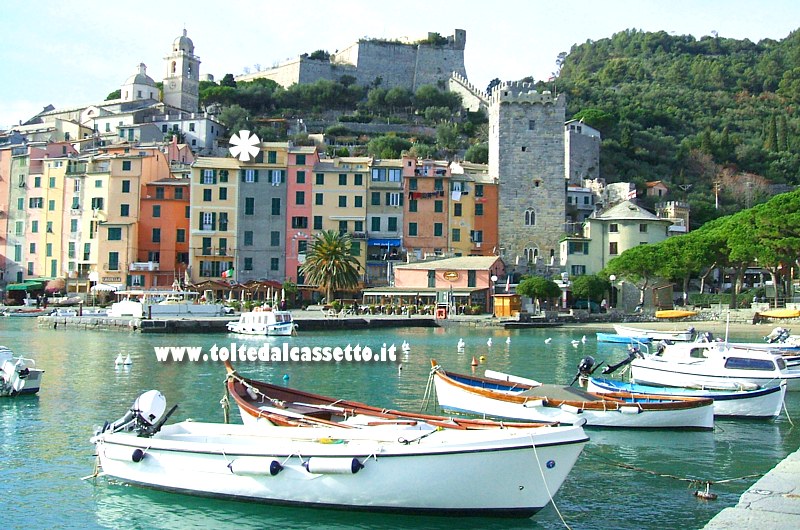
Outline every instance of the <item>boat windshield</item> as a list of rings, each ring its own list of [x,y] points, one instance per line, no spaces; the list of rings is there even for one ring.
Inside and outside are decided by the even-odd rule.
[[[743,358],[735,357],[729,357],[725,363],[725,368],[730,369],[752,370],[765,371],[775,371],[775,365],[772,360],[764,359]]]

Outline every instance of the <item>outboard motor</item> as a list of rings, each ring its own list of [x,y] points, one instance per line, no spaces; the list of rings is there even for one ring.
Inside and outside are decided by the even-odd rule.
[[[123,417],[110,424],[106,424],[98,433],[125,431],[134,431],[143,436],[148,436],[157,432],[178,406],[174,405],[166,415],[166,398],[157,390],[150,390],[137,397],[133,404]]]
[[[624,359],[616,364],[610,365],[603,369],[601,373],[605,375],[613,373],[621,367],[631,363],[635,359],[638,357],[643,357],[639,349],[635,347],[631,346],[628,350],[628,356]]]
[[[591,356],[586,356],[581,359],[578,365],[578,371],[570,385],[574,384],[579,378],[587,378],[600,366],[596,364],[595,359]]]

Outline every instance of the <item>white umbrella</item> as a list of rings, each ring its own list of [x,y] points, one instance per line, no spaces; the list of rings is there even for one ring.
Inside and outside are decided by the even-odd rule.
[[[118,290],[119,289],[115,286],[110,285],[101,283],[98,283],[92,287],[90,291],[96,292],[100,291],[105,292],[113,292]]]
[[[281,301],[285,301],[285,289],[281,289]]]

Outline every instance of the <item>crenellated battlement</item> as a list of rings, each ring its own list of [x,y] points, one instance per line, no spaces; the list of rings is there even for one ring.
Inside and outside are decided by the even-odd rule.
[[[550,91],[546,90],[540,93],[534,88],[536,84],[529,82],[514,81],[502,83],[493,89],[490,99],[490,104],[506,103],[553,104],[558,102],[559,98]]]
[[[451,79],[457,82],[470,91],[477,97],[481,98],[485,101],[489,101],[489,94],[485,91],[479,89],[469,82],[466,77],[460,74],[459,72],[453,71],[451,75]]]

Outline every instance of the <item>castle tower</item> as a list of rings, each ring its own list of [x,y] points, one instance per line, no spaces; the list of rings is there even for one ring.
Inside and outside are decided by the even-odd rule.
[[[184,28],[182,35],[174,40],[171,52],[165,59],[167,68],[167,73],[163,81],[163,102],[167,105],[181,109],[188,112],[197,112],[199,107],[199,68],[200,60],[194,53],[194,46],[192,40],[187,37],[187,32]]]
[[[493,90],[489,104],[489,175],[499,180],[499,199],[498,224],[500,253],[507,265],[517,264],[522,271],[528,264],[532,272],[558,262],[559,239],[564,233],[565,211],[565,156],[564,125],[566,100],[564,96],[554,96],[548,91],[538,93],[530,83],[515,82],[502,84]]]

